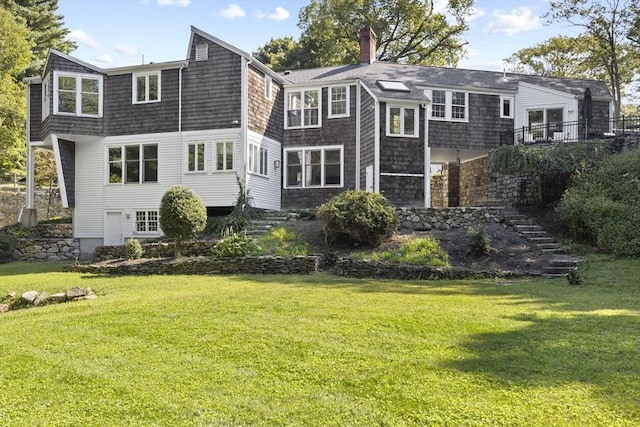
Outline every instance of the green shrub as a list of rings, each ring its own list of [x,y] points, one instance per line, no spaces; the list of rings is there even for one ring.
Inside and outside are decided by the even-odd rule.
[[[303,241],[303,239],[301,235],[283,227],[279,227],[277,228],[273,228],[259,238],[258,244],[262,248],[263,253],[276,255],[279,256],[287,256],[308,255],[310,251],[310,247],[308,243]]]
[[[590,243],[605,251],[619,255],[640,256],[640,150],[631,153],[613,156],[601,162],[595,167],[576,176],[563,196],[556,210],[560,219],[576,239]]]
[[[12,260],[13,253],[15,249],[17,241],[16,237],[13,234],[1,232],[0,235],[0,262],[4,262]]]
[[[397,215],[394,208],[386,198],[379,194],[361,190],[348,190],[332,198],[318,208],[318,215],[323,222],[323,229],[329,245],[338,239],[345,238],[349,241],[377,247],[396,230],[398,223]]]
[[[143,254],[143,249],[141,243],[137,240],[132,237],[128,239],[125,245],[125,252],[127,259],[131,260],[134,259],[140,259]]]
[[[392,249],[381,252],[374,252],[370,255],[363,252],[352,253],[352,257],[359,259],[368,259],[398,263],[402,263],[418,265],[425,265],[437,267],[445,267],[449,266],[448,255],[446,251],[442,249],[438,241],[432,237],[424,237],[420,238],[413,238],[402,245],[397,249]]]
[[[183,186],[176,185],[170,188],[164,195],[161,202],[159,219],[162,230],[167,237],[174,239],[174,251],[175,257],[179,257],[182,241],[195,237],[198,233],[204,229],[207,219],[206,207],[200,197],[192,190]]]
[[[252,239],[241,233],[239,233],[228,237],[216,244],[212,251],[212,258],[229,257],[238,257],[254,255],[260,253],[261,249]]]
[[[490,239],[487,234],[484,228],[480,225],[474,227],[467,227],[467,235],[471,253],[474,255],[484,255],[489,253],[490,249]]]

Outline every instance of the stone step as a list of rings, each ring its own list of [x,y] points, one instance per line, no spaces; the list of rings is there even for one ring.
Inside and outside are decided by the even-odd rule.
[[[519,232],[534,231],[544,231],[541,226],[535,225],[513,225],[514,229]]]
[[[526,231],[520,232],[521,236],[527,239],[532,239],[536,238],[549,237],[549,235],[546,231],[542,230],[537,230],[539,231]]]
[[[514,220],[518,220],[529,219],[526,215],[518,214],[506,214],[505,212],[504,217],[505,222],[513,221]]]
[[[553,257],[550,261],[550,265],[551,267],[555,267],[576,268],[578,265],[580,261],[579,259],[570,257],[560,257],[556,256],[558,257]]]
[[[565,254],[565,252],[563,248],[559,247],[555,247],[553,248],[541,249],[542,252],[548,254]]]
[[[532,221],[534,220],[523,218],[525,219],[514,219],[506,220],[506,222],[510,225],[514,226],[519,225],[537,225]]]
[[[547,267],[545,270],[545,274],[549,274],[566,275],[569,271],[573,270],[577,270],[577,267]]]
[[[560,248],[561,246],[562,245],[556,242],[552,242],[550,243],[538,243],[536,246],[540,249],[549,249]]]
[[[551,237],[528,237],[528,240],[539,245],[539,244],[554,243],[555,243],[555,239]]]
[[[554,279],[561,278],[566,278],[566,273],[564,274],[545,273],[544,273],[539,277],[546,278]]]

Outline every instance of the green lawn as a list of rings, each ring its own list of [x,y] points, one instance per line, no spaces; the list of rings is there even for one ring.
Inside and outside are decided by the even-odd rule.
[[[594,257],[582,270],[585,286],[569,287],[564,280],[409,282],[346,279],[329,276],[192,276],[106,277],[56,272],[60,266],[48,264],[0,264],[0,292],[34,290],[60,291],[73,286],[92,287],[99,295],[99,299],[0,314],[0,425],[5,426],[216,426],[242,425],[359,426],[385,425],[628,426],[640,424],[640,267],[638,262]]]

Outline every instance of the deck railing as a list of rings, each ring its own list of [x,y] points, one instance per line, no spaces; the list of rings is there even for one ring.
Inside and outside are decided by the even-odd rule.
[[[501,145],[559,143],[567,143],[588,140],[612,138],[618,136],[628,136],[633,135],[640,136],[640,116],[623,116],[618,118],[606,119],[590,119],[588,123],[584,120],[564,122],[553,122],[542,124],[522,127],[502,132],[500,137]]]

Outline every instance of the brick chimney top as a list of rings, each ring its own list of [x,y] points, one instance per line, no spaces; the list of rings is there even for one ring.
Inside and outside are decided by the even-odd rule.
[[[360,63],[362,64],[375,62],[376,58],[377,42],[377,37],[374,31],[369,27],[364,27],[359,30],[358,37],[359,44],[360,48]]]

